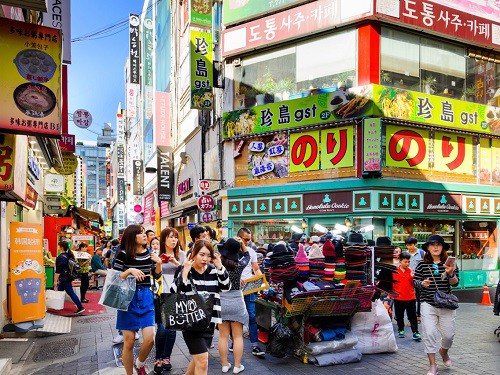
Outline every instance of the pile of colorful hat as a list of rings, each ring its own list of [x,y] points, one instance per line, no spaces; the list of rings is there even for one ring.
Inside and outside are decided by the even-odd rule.
[[[313,244],[310,248],[308,258],[309,258],[310,274],[310,278],[323,278],[324,274],[325,266],[325,259],[323,254],[321,250],[317,244]]]
[[[299,268],[296,263],[294,258],[294,254],[293,250],[283,244],[280,243],[272,247],[272,251],[269,249],[267,255],[269,259],[269,267],[270,277],[271,281],[276,282],[282,282],[295,279],[299,273]]]
[[[295,257],[295,261],[299,269],[298,280],[300,281],[304,281],[309,279],[310,271],[310,267],[309,260],[302,244],[299,244],[299,249],[296,256]]]
[[[344,253],[346,264],[346,278],[349,280],[358,280],[365,284],[367,281],[367,259],[371,257],[371,250],[364,240],[362,234],[358,233],[351,233],[348,238],[347,247],[344,248]]]
[[[333,281],[335,275],[336,263],[336,250],[331,240],[327,240],[323,245],[322,252],[325,258],[325,264],[323,280],[328,281]]]

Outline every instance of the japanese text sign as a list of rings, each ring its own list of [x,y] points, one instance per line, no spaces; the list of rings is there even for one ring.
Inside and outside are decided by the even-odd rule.
[[[191,24],[194,25],[211,28],[212,24],[212,0],[186,0],[191,2]]]
[[[458,9],[455,4],[448,6],[443,5],[436,1],[408,0],[399,0],[399,2],[378,1],[377,11],[378,15],[392,20],[397,19],[402,23],[409,25],[419,30],[426,30],[441,34],[448,35],[467,41],[472,41],[484,46],[497,47],[500,45],[500,23],[498,18],[496,22],[485,18],[481,18],[481,13],[468,13]],[[390,6],[386,5],[390,2]]]
[[[362,165],[363,172],[377,172],[381,170],[381,122],[380,118],[365,118],[363,121],[363,140],[362,158],[363,167]]]
[[[473,172],[472,162],[473,158],[472,142],[473,142],[472,136],[459,134],[461,135],[442,132],[434,132],[434,170],[445,172],[468,174],[472,174]]]
[[[305,2],[308,0],[270,0],[266,1],[260,0],[228,0],[223,2],[223,21],[225,25],[231,24],[240,21],[277,10],[293,4],[300,4]]]
[[[318,170],[320,166],[319,149],[320,131],[313,131],[309,132],[295,133],[290,134],[291,157],[290,164],[290,172],[297,172],[314,170]]]
[[[10,222],[10,268],[11,272],[10,277],[11,281],[10,290],[10,304],[12,316],[13,323],[37,320],[45,317],[45,272],[43,266],[43,244],[42,225],[38,224],[19,222]]]
[[[140,20],[139,16],[134,14],[130,14],[129,17],[129,83],[139,84],[139,67],[140,63],[139,42],[139,28]]]
[[[14,133],[38,136],[58,137],[61,133],[61,110],[60,106],[61,90],[61,31],[56,29],[36,25],[2,18],[0,25],[0,45],[2,45],[2,52],[0,56],[0,81],[2,85],[0,92],[0,101],[2,109],[0,113],[0,131],[4,130]]]
[[[250,49],[261,48],[267,45],[285,41],[325,30],[339,25],[352,19],[372,15],[372,0],[358,0],[354,2],[348,2],[337,0],[317,0],[282,12],[265,17],[223,31],[223,56],[232,55]],[[262,1],[263,4],[270,1]]]
[[[198,207],[203,211],[210,211],[214,209],[215,205],[215,203],[212,197],[209,195],[203,194],[198,200]]]
[[[213,51],[212,36],[210,33],[193,30],[190,30],[191,76],[191,108],[198,109],[211,109],[213,105],[213,95],[212,91],[213,83]]]
[[[391,167],[405,168],[429,170],[429,142],[430,134],[428,130],[412,128],[403,128],[396,126],[387,125],[386,130],[386,166]]]
[[[289,166],[289,153],[288,136],[284,133],[277,133],[277,134],[256,138],[248,142],[248,180],[260,180],[274,178],[282,178],[288,176]]]

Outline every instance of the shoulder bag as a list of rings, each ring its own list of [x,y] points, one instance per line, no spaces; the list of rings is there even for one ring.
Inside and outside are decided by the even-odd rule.
[[[430,265],[429,268],[431,275],[436,287],[436,291],[434,294],[434,301],[435,307],[448,309],[453,310],[458,309],[459,306],[458,301],[459,303],[458,297],[451,293],[447,293],[443,291],[441,291],[437,288],[437,284],[432,271]]]
[[[214,297],[208,293],[198,293],[190,275],[189,280],[193,293],[192,295],[187,295],[179,292],[179,284],[182,277],[180,273],[176,281],[177,287],[177,293],[162,293],[160,303],[161,319],[166,329],[182,331],[206,331],[210,325],[213,311],[214,301]]]

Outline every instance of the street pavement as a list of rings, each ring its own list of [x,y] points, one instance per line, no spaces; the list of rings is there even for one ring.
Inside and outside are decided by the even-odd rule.
[[[74,317],[70,334],[45,337],[35,339],[35,345],[25,360],[13,365],[10,375],[27,375],[31,374],[44,375],[104,375],[125,374],[124,369],[116,366],[113,350],[112,340],[116,334],[114,313],[99,315]],[[323,367],[301,363],[297,358],[277,359],[267,355],[263,360],[251,354],[249,342],[245,339],[245,352],[242,362],[246,368],[243,374],[267,375],[276,374],[284,375],[291,374],[347,374],[358,373],[367,375],[376,374],[390,375],[395,374],[426,374],[428,367],[422,344],[414,341],[407,335],[407,339],[397,339],[398,352],[390,354],[364,355],[360,363]],[[468,303],[463,303],[457,311],[457,333],[450,353],[453,363],[452,369],[447,369],[438,361],[440,374],[500,374],[500,342],[493,332],[500,324],[500,317],[492,315],[492,307]],[[189,353],[181,335],[179,333],[171,360],[173,367],[171,375],[183,374],[189,362]],[[222,374],[217,348],[218,334],[214,337],[215,348],[210,351],[209,374]],[[154,362],[154,349],[147,363]],[[229,362],[233,363],[231,353]]]

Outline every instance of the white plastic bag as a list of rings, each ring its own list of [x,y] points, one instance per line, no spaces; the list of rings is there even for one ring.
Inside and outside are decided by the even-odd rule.
[[[392,323],[386,309],[381,300],[376,300],[372,305],[372,312],[366,312],[356,313],[353,318],[351,324],[351,331],[358,339],[358,343],[355,348],[360,350],[362,354],[387,353],[398,351]]]
[[[358,338],[349,331],[345,333],[345,338],[341,340],[330,341],[314,342],[310,343],[306,345],[305,350],[311,355],[317,356],[318,355],[327,353],[338,352],[349,350],[354,348],[358,342]]]
[[[56,291],[48,289],[46,290],[45,291],[45,298],[46,308],[48,308],[56,310],[61,310],[64,308],[65,296],[66,295],[65,291]]]
[[[128,307],[134,296],[136,288],[136,278],[131,276],[123,279],[120,276],[122,272],[111,269],[108,270],[106,279],[100,299],[99,304],[120,310],[127,311]]]

